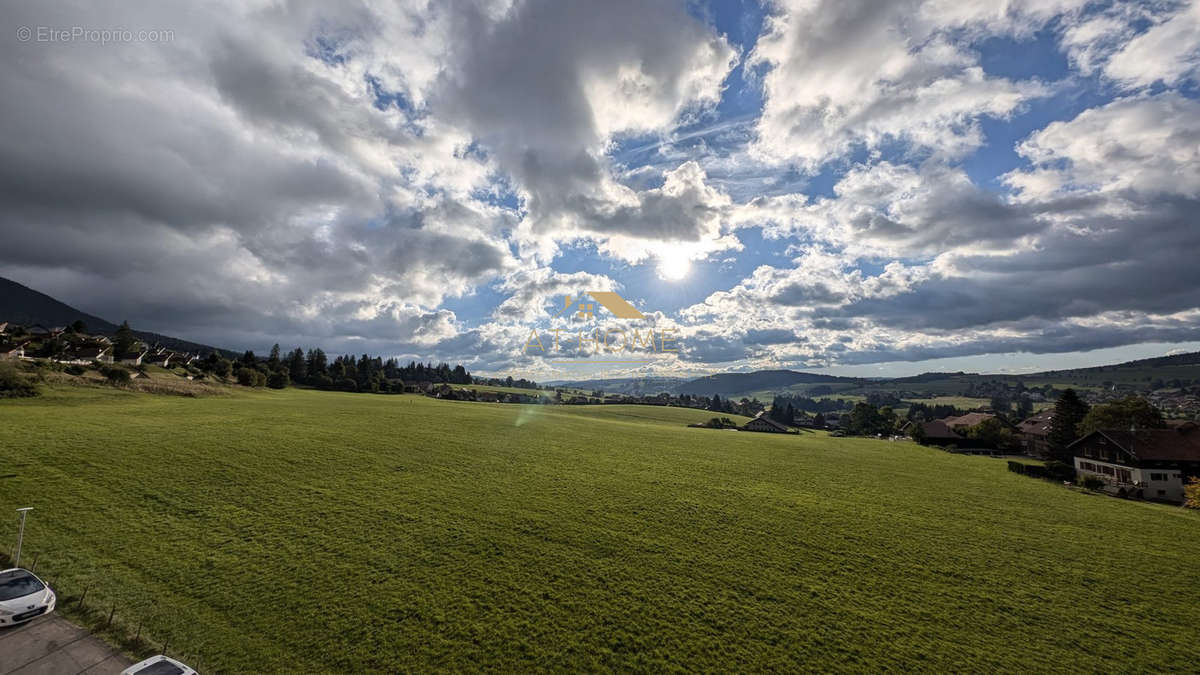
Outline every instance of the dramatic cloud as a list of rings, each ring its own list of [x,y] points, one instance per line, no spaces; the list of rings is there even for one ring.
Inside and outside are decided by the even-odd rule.
[[[963,171],[935,163],[917,167],[881,162],[871,166],[857,166],[846,173],[834,187],[835,198],[820,198],[812,203],[803,203],[790,196],[753,201],[737,215],[748,222],[763,221],[769,222],[768,233],[778,237],[805,233],[860,255],[903,257],[928,256],[960,246],[993,246],[1005,244],[1043,227],[1026,209],[1006,203],[998,197],[975,186]]]
[[[1008,32],[1049,16],[1042,5],[1068,5],[1073,3],[1011,3],[1008,12],[995,12],[993,3],[900,1],[882,4],[868,0],[839,1],[789,0],[776,3],[767,29],[755,47],[751,62],[769,68],[764,78],[766,102],[757,126],[760,138],[755,150],[768,157],[813,164],[846,154],[860,145],[872,150],[890,142],[902,142],[947,158],[960,156],[983,144],[979,118],[1009,116],[1026,100],[1046,94],[1046,88],[1038,81],[1017,82],[986,74],[973,51],[954,40],[956,31],[987,28]]]
[[[1182,2],[1153,3],[1149,5],[1135,3],[1116,3],[1105,12],[1069,28],[1064,35],[1063,42],[1082,71],[1089,74],[1097,70],[1124,87],[1136,89],[1161,83],[1169,86],[1195,80],[1200,70],[1200,1],[1186,0]]]
[[[615,289],[651,310],[650,325],[679,328],[682,350],[658,368],[823,366],[1023,351],[1042,353],[1196,338],[1199,304],[1200,106],[1195,95],[1200,54],[1200,1],[977,0],[779,0],[765,5],[766,17],[676,0],[589,2],[482,0],[327,3],[264,0],[193,6],[144,1],[100,7],[61,2],[11,3],[0,10],[6,27],[169,30],[170,38],[112,42],[0,39],[0,205],[0,272],[112,320],[234,348],[264,349],[275,342],[466,363],[475,371],[551,374],[551,367],[519,350],[531,326],[545,326],[562,296]]]

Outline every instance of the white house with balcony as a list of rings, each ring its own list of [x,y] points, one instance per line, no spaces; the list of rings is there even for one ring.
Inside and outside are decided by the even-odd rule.
[[[1083,437],[1070,446],[1077,476],[1098,476],[1107,484],[1106,491],[1115,495],[1181,503],[1184,499],[1184,487],[1190,477],[1200,475],[1200,428],[1195,423],[1166,429],[1116,430],[1097,430]]]

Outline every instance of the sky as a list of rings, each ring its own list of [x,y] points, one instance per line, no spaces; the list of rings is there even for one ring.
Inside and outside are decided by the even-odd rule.
[[[1102,364],[1200,348],[1200,0],[1131,2],[1072,0],[804,0],[703,2],[506,0],[415,2],[50,2],[0,2],[0,60],[0,274],[106,319],[218,346],[264,352],[273,344],[465,364],[473,373],[522,375],[543,380],[786,368],[867,376],[896,376],[934,370],[1013,372]],[[593,300],[592,291],[616,292],[644,315],[623,320]],[[604,340],[552,344],[554,329]],[[623,349],[634,330],[660,340]]]

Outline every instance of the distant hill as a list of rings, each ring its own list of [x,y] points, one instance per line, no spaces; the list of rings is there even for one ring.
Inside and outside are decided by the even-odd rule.
[[[784,370],[766,370],[744,373],[726,373],[694,379],[678,387],[676,393],[709,396],[716,394],[724,396],[766,390],[782,390],[797,384],[858,383],[863,381],[856,378],[843,377]]]
[[[1113,385],[1124,385],[1144,389],[1160,380],[1165,382],[1200,383],[1200,351],[1094,367],[1020,374],[995,374],[959,372],[930,372],[899,378],[854,378],[785,370],[725,373],[688,380],[666,377],[608,379],[551,383],[582,389],[599,389],[609,393],[638,394],[656,394],[662,392],[700,396],[739,396],[752,394],[761,398],[771,392],[816,395],[816,388],[803,385],[840,385],[822,393],[855,396],[888,392],[909,396],[983,396],[988,384],[1003,383],[1014,385],[1019,382],[1029,386],[1051,385],[1058,387],[1108,388]]]
[[[1076,373],[1096,373],[1111,372],[1117,369],[1125,370],[1140,369],[1148,369],[1179,366],[1189,366],[1200,365],[1200,352],[1183,353],[1124,362],[1119,364],[1057,371],[1047,371],[1036,375],[1047,376]]]
[[[0,322],[8,322],[25,326],[40,324],[48,328],[68,325],[81,319],[87,326],[88,333],[111,335],[117,330],[118,325],[70,306],[47,295],[0,276]],[[164,335],[134,329],[134,335],[151,345],[159,344],[171,350],[193,352],[208,352],[217,351],[229,356],[236,356],[235,352]]]
[[[653,376],[637,378],[616,378],[589,380],[556,380],[542,383],[543,385],[573,389],[590,390],[598,389],[610,394],[645,395],[652,395],[665,392],[674,392],[677,387],[689,381],[688,378],[674,377]]]

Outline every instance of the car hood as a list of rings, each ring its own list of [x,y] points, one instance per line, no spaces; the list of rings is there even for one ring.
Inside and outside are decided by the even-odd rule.
[[[29,611],[32,604],[34,608],[47,602],[50,597],[51,589],[44,589],[34,593],[5,601],[0,601],[0,609],[10,612],[18,613]]]

